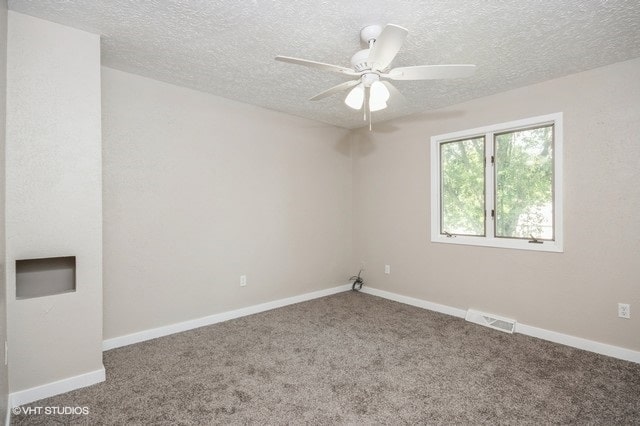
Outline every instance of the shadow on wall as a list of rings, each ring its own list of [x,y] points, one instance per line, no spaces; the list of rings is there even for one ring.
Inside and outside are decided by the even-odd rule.
[[[352,143],[356,153],[359,157],[363,157],[368,155],[375,151],[376,147],[374,142],[375,138],[375,134],[367,129],[359,129],[354,131],[351,135],[350,139]]]
[[[351,132],[343,128],[344,132],[337,141],[334,146],[334,150],[340,154],[346,157],[351,157],[351,146],[350,148],[351,140]],[[315,121],[305,119],[306,122],[302,123],[296,122],[295,124],[297,128],[304,129],[320,129],[335,130],[336,126],[331,124]]]
[[[375,151],[376,147],[375,145],[376,135],[383,134],[392,134],[402,129],[402,124],[425,123],[465,116],[465,112],[460,110],[455,111],[439,111],[425,112],[378,123],[373,123],[373,130],[369,131],[367,127],[352,130],[349,134],[345,135],[336,145],[336,150],[342,151],[345,148],[340,145],[347,144],[349,140],[353,145],[357,154],[361,157],[367,156]],[[425,137],[429,137],[433,135],[425,135]]]
[[[351,155],[351,148],[352,134],[349,130],[340,137],[334,146],[335,151],[347,157]]]

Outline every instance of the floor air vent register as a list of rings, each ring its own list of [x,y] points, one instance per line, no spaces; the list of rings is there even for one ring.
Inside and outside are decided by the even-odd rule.
[[[484,326],[508,333],[513,333],[515,330],[516,320],[497,316],[492,314],[485,313],[470,309],[466,312],[465,320],[467,321]]]

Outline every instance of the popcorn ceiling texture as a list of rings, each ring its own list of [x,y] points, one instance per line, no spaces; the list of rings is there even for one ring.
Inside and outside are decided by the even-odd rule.
[[[516,0],[433,1],[407,0],[403,1],[371,0],[367,2],[256,0],[242,2],[227,0],[177,2],[162,0],[135,1],[121,0],[96,1],[90,0],[9,0],[10,9],[102,35],[102,60],[104,65],[232,99],[348,128],[363,126],[361,113],[350,109],[342,102],[344,95],[337,95],[315,102],[307,101],[314,95],[345,80],[343,76],[274,61],[274,57],[280,54],[347,66],[353,53],[360,49],[359,30],[366,25],[393,23],[407,27],[409,35],[393,66],[458,63],[475,63],[478,67],[475,77],[459,80],[394,83],[407,99],[375,115],[373,120],[381,121],[454,104],[487,95],[640,56],[640,4],[636,1],[569,1],[546,0],[531,2]]]

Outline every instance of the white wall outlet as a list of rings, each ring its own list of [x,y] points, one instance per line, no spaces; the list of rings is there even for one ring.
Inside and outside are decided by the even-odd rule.
[[[360,264],[360,269],[361,271],[365,271],[366,264],[365,261],[361,261]]]
[[[618,303],[618,317],[623,318],[630,319],[630,304],[620,303]]]
[[[390,274],[390,265],[385,265],[384,273],[386,274]]]
[[[241,275],[240,278],[240,286],[246,286],[247,284],[247,276],[245,275]]]

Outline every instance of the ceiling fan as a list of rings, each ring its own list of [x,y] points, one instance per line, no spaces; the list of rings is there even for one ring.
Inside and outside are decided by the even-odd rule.
[[[276,56],[276,60],[343,74],[353,79],[335,86],[314,96],[309,100],[314,101],[351,89],[344,100],[347,106],[357,110],[363,109],[365,120],[369,119],[369,125],[371,129],[371,112],[379,111],[387,107],[387,102],[391,96],[401,98],[400,94],[391,83],[384,80],[426,80],[469,77],[475,72],[475,65],[468,64],[446,65],[429,65],[402,67],[388,69],[400,49],[409,31],[399,25],[389,24],[383,28],[377,24],[364,27],[359,34],[362,42],[368,45],[367,49],[361,50],[354,54],[351,59],[352,68],[345,67],[286,56]]]

